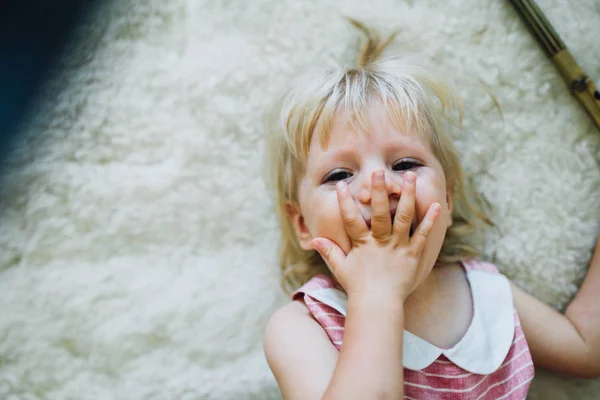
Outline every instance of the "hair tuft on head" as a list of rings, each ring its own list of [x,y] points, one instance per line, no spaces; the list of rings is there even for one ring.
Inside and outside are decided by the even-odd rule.
[[[390,35],[386,40],[382,40],[380,33],[376,29],[372,28],[361,22],[353,18],[347,17],[348,21],[356,28],[361,31],[364,35],[360,52],[357,61],[358,67],[365,68],[369,66],[373,62],[379,59],[382,54],[391,42],[394,40],[398,33],[397,31]]]

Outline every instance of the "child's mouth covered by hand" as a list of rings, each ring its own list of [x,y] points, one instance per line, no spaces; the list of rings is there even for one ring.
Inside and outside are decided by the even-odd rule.
[[[418,224],[418,222],[415,217],[410,227],[409,236],[412,236],[414,232],[415,228]],[[396,208],[395,207],[391,209],[390,210],[390,218],[392,222],[392,226],[393,225],[395,217],[396,212]],[[367,217],[363,217],[369,229],[371,229],[371,217],[370,215]]]

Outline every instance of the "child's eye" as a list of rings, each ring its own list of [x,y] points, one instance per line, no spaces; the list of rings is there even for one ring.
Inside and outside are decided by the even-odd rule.
[[[393,166],[393,170],[398,171],[404,171],[416,168],[417,167],[422,166],[422,164],[414,160],[401,160],[394,164]]]
[[[341,180],[346,179],[352,176],[352,173],[342,170],[336,170],[331,173],[324,178],[323,183],[332,182],[336,182]]]

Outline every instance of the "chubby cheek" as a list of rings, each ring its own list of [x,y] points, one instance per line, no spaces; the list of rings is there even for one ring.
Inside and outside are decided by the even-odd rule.
[[[432,188],[417,188],[417,202],[416,207],[417,221],[420,225],[425,217],[430,206],[435,202],[440,203],[441,208],[440,213],[431,232],[430,232],[422,254],[423,262],[430,267],[433,267],[439,255],[446,234],[448,221],[450,220],[449,212],[446,200],[446,194],[440,190],[436,190]]]
[[[415,209],[417,221],[420,224],[425,217],[431,205],[436,202],[439,202],[441,207],[441,211],[440,215],[438,219],[443,216],[444,208],[446,204],[445,199],[442,198],[436,193],[429,188],[417,188],[416,195]]]
[[[305,210],[309,210],[305,215],[306,223],[314,239],[320,237],[328,239],[335,243],[347,254],[351,248],[351,243],[343,224],[343,220],[340,211],[336,193],[334,191],[327,193],[309,200],[306,204]]]
[[[421,223],[426,214],[433,203],[438,202],[441,207],[441,211],[436,224],[440,226],[437,222],[444,222],[440,224],[446,226],[448,221],[448,206],[446,196],[446,183],[443,177],[443,172],[438,173],[432,168],[423,169],[418,176],[415,196],[416,202],[415,207],[417,222]]]

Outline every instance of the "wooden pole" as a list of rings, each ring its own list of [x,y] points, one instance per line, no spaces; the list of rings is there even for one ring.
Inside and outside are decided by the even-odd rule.
[[[566,46],[535,2],[534,0],[509,0],[547,55],[559,71],[573,95],[577,98],[599,130],[600,128],[600,93],[596,88],[593,82],[583,71],[569,51]]]

